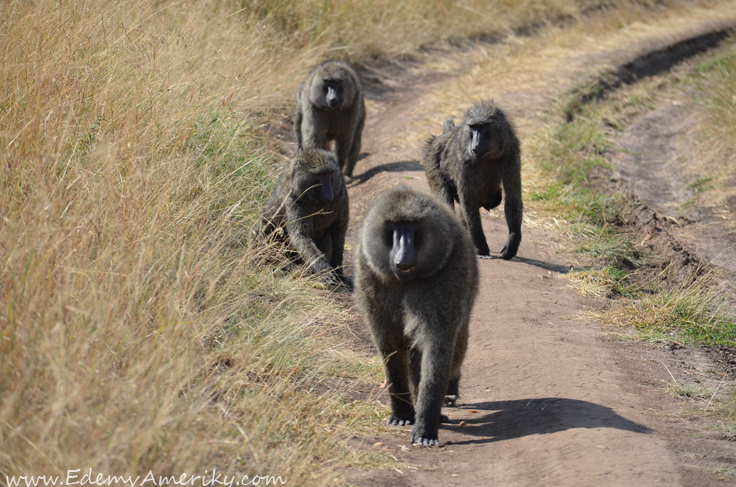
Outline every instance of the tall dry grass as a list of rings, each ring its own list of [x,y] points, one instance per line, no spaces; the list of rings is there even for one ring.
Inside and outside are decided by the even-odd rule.
[[[694,200],[711,208],[722,217],[724,223],[732,232],[736,227],[731,216],[736,208],[736,187],[733,176],[736,172],[736,64],[736,42],[732,39],[721,48],[719,53],[698,66],[693,77],[698,91],[698,101],[701,111],[697,133],[702,142],[698,154],[690,168],[694,182],[691,186],[695,194]]]
[[[115,475],[202,473],[215,467],[228,473],[281,475],[304,484],[324,482],[335,468],[330,459],[346,456],[329,432],[344,416],[340,395],[317,395],[310,392],[329,371],[357,360],[324,338],[324,326],[340,322],[339,309],[306,292],[304,285],[289,277],[277,279],[243,243],[260,202],[270,187],[270,157],[256,131],[262,116],[292,81],[273,76],[289,68],[289,55],[278,60],[261,44],[265,36],[221,6],[155,2],[3,3],[0,32],[0,194],[0,358],[0,473],[5,475],[62,474],[69,468]]]
[[[736,42],[733,38],[727,41],[719,53],[701,64],[696,70],[696,80],[700,93],[700,103],[705,109],[707,117],[707,129],[712,136],[712,140],[723,153],[727,154],[735,149],[736,130]]]
[[[274,158],[261,129],[272,110],[292,109],[295,89],[310,65],[327,56],[364,60],[371,56],[408,53],[427,42],[480,33],[503,33],[506,29],[574,16],[598,3],[572,0],[388,2],[288,1],[276,2],[58,1],[4,1],[0,7],[0,475],[1,484],[7,475],[64,475],[67,469],[92,469],[107,475],[196,474],[215,467],[229,475],[278,474],[298,485],[328,484],[352,458],[340,441],[343,426],[373,418],[374,409],[356,407],[321,381],[332,376],[349,379],[377,373],[378,365],[343,348],[331,332],[344,321],[339,308],[316,294],[297,276],[275,274],[243,243],[260,204],[272,185]]]

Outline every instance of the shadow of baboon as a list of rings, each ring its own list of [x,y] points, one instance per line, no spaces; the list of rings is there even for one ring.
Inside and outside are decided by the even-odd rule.
[[[353,176],[352,182],[348,185],[352,188],[364,183],[379,174],[385,172],[399,172],[424,171],[424,168],[418,160],[410,160],[408,161],[404,161],[394,162],[374,167],[363,173],[362,174]]]
[[[537,398],[507,401],[489,402],[458,405],[462,409],[471,409],[478,410],[478,416],[465,420],[465,425],[455,431],[467,435],[479,438],[462,441],[453,441],[453,444],[472,444],[489,443],[538,434],[549,434],[577,428],[611,428],[645,434],[650,434],[653,430],[622,417],[610,408],[586,401],[561,398]],[[456,429],[452,423],[443,427]]]
[[[510,261],[517,261],[521,263],[538,267],[546,270],[563,274],[567,274],[573,270],[572,266],[568,266],[549,262],[539,261],[539,260],[521,257],[517,255]],[[491,255],[491,256],[481,258],[484,260],[501,260],[500,255]]]

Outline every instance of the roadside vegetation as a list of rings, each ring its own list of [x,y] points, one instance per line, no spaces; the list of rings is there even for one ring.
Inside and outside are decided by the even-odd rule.
[[[594,83],[562,102],[561,112],[574,113],[572,120],[549,127],[548,132],[539,135],[534,151],[546,183],[530,191],[529,198],[539,209],[561,217],[561,229],[570,236],[570,248],[594,264],[569,276],[574,286],[587,294],[617,298],[616,310],[607,312],[605,321],[635,327],[643,339],[667,342],[678,341],[697,345],[736,346],[736,313],[730,300],[734,289],[715,286],[717,271],[703,264],[688,271],[685,276],[675,280],[665,280],[673,263],[651,253],[637,241],[642,239],[629,225],[631,210],[638,203],[610,182],[612,170],[606,159],[617,131],[622,130],[634,115],[654,108],[657,97],[668,90],[697,89],[703,120],[699,131],[704,149],[701,159],[693,163],[693,174],[713,174],[707,177],[692,177],[698,185],[697,197],[711,204],[725,205],[733,188],[726,184],[734,172],[733,142],[736,128],[736,103],[733,97],[736,69],[735,43],[729,42],[724,47],[686,72],[676,76],[661,76],[621,88],[602,97],[596,96]]]
[[[327,56],[361,62],[411,53],[424,44],[483,35],[501,38],[510,30],[574,19],[599,8],[615,16],[619,9],[665,8],[666,2],[534,0],[493,4],[479,1],[447,2],[233,2],[56,2],[41,0],[34,2],[3,2],[0,12],[0,475],[64,475],[71,469],[113,475],[201,475],[215,467],[225,475],[279,475],[298,485],[330,485],[347,465],[371,465],[387,459],[358,456],[343,443],[347,432],[374,425],[384,411],[365,401],[352,402],[346,388],[380,381],[380,363],[349,348],[348,313],[297,271],[274,269],[261,251],[248,246],[250,229],[285,157],[274,149],[267,132],[277,113],[290,113],[301,74]],[[556,157],[585,154],[581,167],[556,178],[548,190],[533,194],[534,200],[585,214],[580,227],[591,247],[612,259],[606,279],[625,282],[619,264],[635,265],[638,253],[608,227],[625,201],[605,200],[585,188],[581,176],[603,163],[604,140],[581,124],[554,134]]]
[[[693,81],[698,91],[698,102],[702,109],[704,120],[700,133],[705,149],[700,165],[694,169],[707,174],[696,178],[693,184],[701,204],[726,206],[736,209],[736,189],[729,179],[736,171],[736,42],[732,39],[725,48],[698,66],[693,75]],[[734,229],[736,226],[732,220],[729,228]]]

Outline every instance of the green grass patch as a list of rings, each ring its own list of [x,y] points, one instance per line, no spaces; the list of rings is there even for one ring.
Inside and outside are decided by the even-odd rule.
[[[729,294],[714,292],[709,285],[712,275],[689,278],[675,290],[666,290],[644,295],[623,305],[615,314],[618,322],[635,327],[644,339],[656,341],[660,338],[665,341],[681,340],[693,344],[701,344],[715,346],[736,346],[736,318],[728,304]]]
[[[641,256],[642,252],[634,247],[632,243],[629,239],[607,226],[595,235],[590,235],[581,243],[574,247],[574,252],[584,253],[595,258],[602,258],[611,263],[619,272],[626,273],[621,269],[632,269],[638,267],[642,262]]]
[[[611,136],[602,129],[605,112],[599,101],[594,101],[578,108],[579,114],[573,121],[549,128],[547,132],[539,136],[542,142],[535,150],[534,158],[538,163],[545,181],[530,192],[528,200],[539,203],[538,207],[564,220],[566,224],[562,230],[575,236],[575,251],[597,258],[602,257],[610,259],[615,265],[624,264],[630,267],[638,265],[639,258],[637,253],[626,239],[611,228],[610,224],[624,219],[629,203],[621,194],[609,190],[605,185],[596,181],[596,175],[605,177],[611,169],[605,158],[612,145]]]
[[[605,134],[598,130],[596,122],[592,117],[598,115],[593,111],[589,111],[587,116],[576,117],[574,121],[561,125],[554,130],[550,139],[549,150],[549,157],[541,161],[541,167],[547,172],[554,175],[557,180],[564,185],[579,185],[585,182],[591,170],[597,167],[608,168],[604,155],[611,144]]]

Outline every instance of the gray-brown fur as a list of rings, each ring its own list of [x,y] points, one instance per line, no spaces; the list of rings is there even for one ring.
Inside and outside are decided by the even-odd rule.
[[[266,203],[257,230],[263,237],[284,239],[306,264],[327,283],[335,284],[342,275],[342,268],[344,244],[349,217],[349,205],[347,192],[340,169],[333,153],[319,149],[313,149],[301,152],[281,172],[275,189]]]
[[[521,239],[521,227],[523,212],[521,192],[521,171],[520,144],[512,126],[501,109],[492,102],[483,101],[475,104],[467,111],[462,125],[456,128],[451,118],[446,119],[443,125],[443,134],[429,139],[425,147],[423,160],[429,185],[445,201],[452,207],[458,202],[479,255],[489,257],[490,251],[481,225],[480,206],[489,209],[497,207],[505,196],[504,210],[509,232],[508,239],[500,252],[503,259],[511,259],[516,255]],[[472,152],[474,131],[476,138],[476,154]]]
[[[454,403],[459,391],[460,369],[467,349],[469,316],[477,293],[478,272],[474,249],[466,229],[446,205],[431,193],[420,193],[407,188],[396,188],[385,194],[372,204],[363,222],[355,252],[355,295],[364,320],[383,359],[392,412],[388,422],[394,425],[415,424],[411,434],[411,442],[429,446],[438,445],[438,432],[443,401]]]
[[[349,179],[360,154],[361,140],[365,117],[363,91],[358,77],[354,70],[346,63],[338,61],[326,61],[312,70],[299,89],[297,96],[297,110],[295,118],[295,130],[299,149],[317,148],[330,149],[329,143],[334,140],[337,158],[344,175]]]

